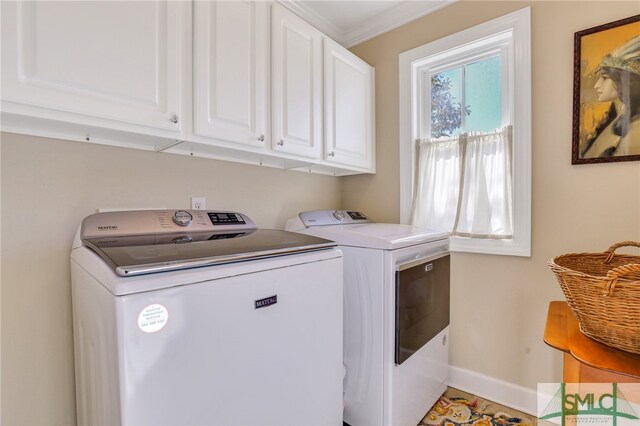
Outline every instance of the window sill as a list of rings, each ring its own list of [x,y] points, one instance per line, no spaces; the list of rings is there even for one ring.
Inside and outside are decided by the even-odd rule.
[[[527,257],[531,256],[530,242],[526,242],[521,239],[500,240],[480,239],[475,239],[466,237],[450,236],[450,252],[462,252],[499,255]]]

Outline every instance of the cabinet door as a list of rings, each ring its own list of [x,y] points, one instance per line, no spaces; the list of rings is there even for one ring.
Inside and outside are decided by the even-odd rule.
[[[324,64],[325,138],[325,160],[332,162],[369,169],[374,169],[373,94],[373,68],[343,47],[328,39],[324,39]]]
[[[268,62],[269,48],[268,3],[263,1],[196,1],[194,5],[194,131],[197,135],[257,146],[263,146],[268,135],[268,81],[269,75]]]
[[[12,107],[36,111],[43,118],[53,118],[57,112],[73,113],[80,123],[84,117],[91,117],[173,131],[180,131],[182,64],[182,55],[186,48],[187,4],[180,2],[154,1],[32,1],[19,2],[2,2],[2,91],[3,111]]]
[[[272,81],[274,140],[272,145],[275,150],[313,158],[320,158],[322,147],[322,34],[305,22],[281,6],[274,5],[272,9]]]

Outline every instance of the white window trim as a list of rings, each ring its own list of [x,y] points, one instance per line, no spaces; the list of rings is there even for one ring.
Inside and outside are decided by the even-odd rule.
[[[409,223],[412,204],[416,155],[415,141],[421,136],[417,114],[419,100],[414,96],[421,62],[426,58],[437,54],[444,56],[451,49],[486,38],[505,31],[513,30],[513,68],[509,75],[513,77],[512,90],[514,101],[512,115],[513,119],[514,155],[513,199],[514,207],[514,238],[510,240],[485,240],[451,236],[451,250],[467,252],[521,256],[531,256],[531,57],[530,7],[528,7],[402,53],[399,57],[399,104],[400,186],[400,209],[401,223]]]

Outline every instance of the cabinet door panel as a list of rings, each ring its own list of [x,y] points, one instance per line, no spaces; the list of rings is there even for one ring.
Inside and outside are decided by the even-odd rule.
[[[35,107],[69,112],[168,130],[180,130],[182,61],[181,52],[185,50],[186,6],[177,2],[152,1],[138,2],[82,2],[40,1],[36,2],[3,2],[2,7],[2,72],[3,100]]]
[[[322,73],[321,33],[291,13],[274,4],[272,18],[273,98],[274,128],[274,149],[281,151],[313,158],[320,158],[322,143]]]
[[[194,134],[258,146],[264,144],[264,137],[267,133],[268,102],[267,97],[269,71],[268,66],[269,39],[268,34],[268,3],[259,1],[217,1],[215,2],[195,2],[194,55],[195,78],[194,83],[194,115],[195,119]]]
[[[373,150],[374,146],[373,131],[373,72],[372,68],[343,47],[332,41],[325,39],[324,51],[325,111],[325,159],[328,161],[365,168],[373,168]]]

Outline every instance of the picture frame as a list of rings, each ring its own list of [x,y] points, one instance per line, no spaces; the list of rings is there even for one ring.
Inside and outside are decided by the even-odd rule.
[[[574,33],[573,118],[572,165],[640,160],[640,14]]]

